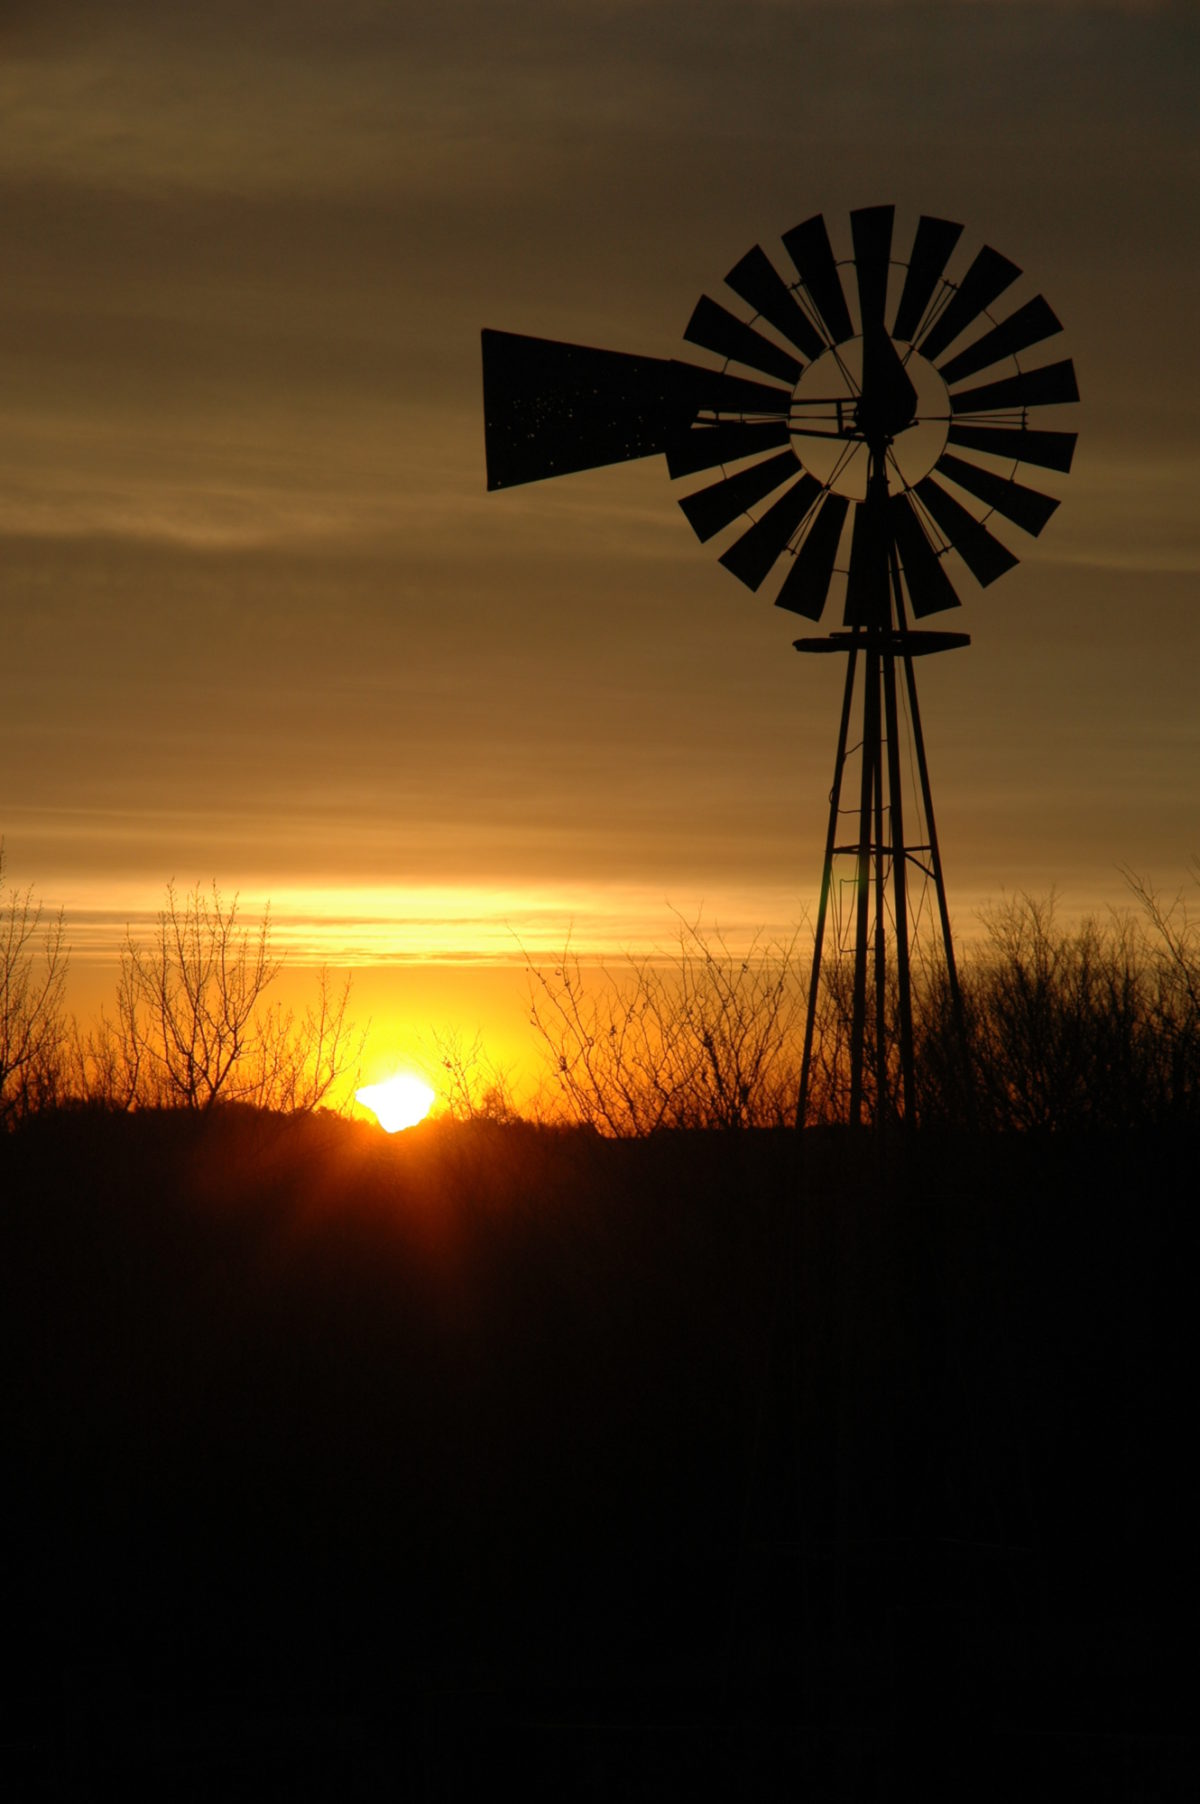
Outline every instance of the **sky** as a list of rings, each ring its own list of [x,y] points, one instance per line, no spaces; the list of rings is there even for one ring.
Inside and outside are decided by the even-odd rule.
[[[820,210],[847,251],[849,209],[894,202],[899,248],[923,211],[952,218],[1017,262],[1063,320],[1083,399],[1064,422],[1081,435],[1059,512],[999,584],[964,595],[971,649],[920,666],[922,705],[951,909],[966,938],[989,899],[1055,890],[1066,913],[1121,904],[1124,866],[1173,891],[1200,849],[1198,340],[1200,12],[1190,3],[1083,0],[445,0],[437,9],[381,0],[263,4],[7,2],[0,11],[0,193],[7,251],[0,293],[0,531],[3,535],[0,818],[9,878],[65,908],[78,985],[110,981],[105,964],[160,905],[166,884],[218,883],[251,913],[270,898],[277,943],[294,961],[355,967],[356,1002],[385,1036],[448,1023],[515,1033],[522,956],[667,944],[678,913],[740,935],[784,935],[815,907],[840,694],[834,661],[794,655],[797,620],[741,587],[691,535],[661,458],[489,495],[485,490],[479,331],[484,326],[661,357],[694,356],[680,337],[695,303],[743,253]]]

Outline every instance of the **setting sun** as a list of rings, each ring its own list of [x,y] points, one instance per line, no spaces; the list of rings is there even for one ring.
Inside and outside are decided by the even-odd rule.
[[[417,1124],[427,1115],[435,1099],[435,1092],[424,1080],[410,1074],[398,1074],[383,1082],[357,1089],[355,1099],[374,1113],[385,1131],[393,1133]]]

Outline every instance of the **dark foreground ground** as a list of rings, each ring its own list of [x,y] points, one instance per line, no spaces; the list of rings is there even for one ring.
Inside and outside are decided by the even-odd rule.
[[[236,1115],[42,1119],[0,1140],[5,1641],[17,1673],[4,1692],[3,1796],[476,1800],[517,1786],[534,1799],[1183,1799],[1197,1795],[1193,1717],[1196,1140],[925,1142],[887,1157],[836,1137],[678,1135],[624,1145],[521,1128],[420,1128],[397,1138],[334,1120]]]

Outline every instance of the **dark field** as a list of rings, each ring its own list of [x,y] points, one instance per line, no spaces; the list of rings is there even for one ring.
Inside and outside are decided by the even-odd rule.
[[[1194,1797],[1191,1651],[1195,1638],[1194,1376],[1196,1137],[925,1139],[887,1153],[834,1133],[670,1134],[633,1143],[523,1126],[426,1126],[394,1139],[333,1118],[225,1113],[38,1116],[0,1140],[6,1640],[17,1666],[7,1690],[3,1790],[11,1798],[224,1797],[477,1799],[516,1785],[539,1799]]]

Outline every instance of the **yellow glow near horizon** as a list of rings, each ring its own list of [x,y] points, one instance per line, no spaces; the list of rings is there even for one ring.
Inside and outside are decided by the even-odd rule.
[[[381,1083],[362,1087],[355,1092],[355,1100],[372,1111],[385,1131],[390,1134],[415,1125],[429,1113],[435,1099],[435,1091],[424,1080],[411,1074],[399,1073]]]

